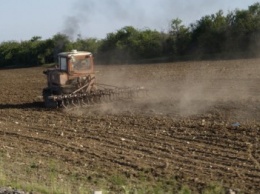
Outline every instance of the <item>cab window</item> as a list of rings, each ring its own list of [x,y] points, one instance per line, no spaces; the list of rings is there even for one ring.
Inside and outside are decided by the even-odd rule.
[[[64,57],[59,57],[59,64],[60,70],[68,71],[67,70],[67,59]]]
[[[86,71],[91,69],[91,63],[90,58],[78,59],[74,58],[76,59],[72,60],[72,65],[74,73],[75,72]]]

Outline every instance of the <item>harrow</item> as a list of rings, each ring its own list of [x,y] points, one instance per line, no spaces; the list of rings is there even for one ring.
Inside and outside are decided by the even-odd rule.
[[[147,94],[148,90],[143,87],[118,87],[102,84],[98,84],[96,85],[102,86],[106,86],[107,87],[106,88],[99,89],[93,90],[95,91],[85,92],[79,91],[68,94],[57,95],[53,95],[48,97],[50,101],[56,102],[58,107],[68,108],[69,107],[77,107],[81,106],[92,105],[98,103],[106,102],[110,102],[122,100],[129,100],[142,97],[147,96]],[[108,89],[107,86],[109,86],[109,88]]]

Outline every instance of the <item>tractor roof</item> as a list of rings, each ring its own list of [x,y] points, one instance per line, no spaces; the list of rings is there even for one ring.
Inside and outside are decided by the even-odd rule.
[[[91,52],[83,51],[71,50],[73,51],[68,52],[64,52],[57,54],[60,56],[68,57],[72,56],[83,55],[92,55],[92,53]]]

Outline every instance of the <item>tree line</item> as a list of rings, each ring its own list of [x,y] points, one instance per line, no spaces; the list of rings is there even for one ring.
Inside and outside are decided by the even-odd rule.
[[[188,26],[183,25],[181,20],[177,18],[171,21],[170,29],[166,32],[160,32],[156,30],[146,29],[137,29],[131,26],[126,26],[116,31],[108,34],[104,39],[88,38],[83,38],[79,34],[76,40],[71,40],[67,35],[58,33],[51,38],[44,40],[38,36],[33,36],[30,40],[22,41],[8,41],[0,43],[0,67],[13,65],[20,66],[35,66],[43,64],[56,62],[57,53],[74,49],[94,52],[97,63],[134,63],[182,60],[215,59],[224,59],[254,57],[258,57],[260,53],[260,3],[256,3],[243,10],[236,9],[225,15],[221,10],[214,14],[205,16]]]

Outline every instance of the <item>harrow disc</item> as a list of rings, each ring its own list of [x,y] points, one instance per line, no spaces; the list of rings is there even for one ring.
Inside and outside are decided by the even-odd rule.
[[[49,96],[49,99],[55,102],[59,105],[59,107],[67,108],[92,105],[99,103],[111,102],[120,100],[131,99],[137,98],[142,96],[147,95],[147,90],[143,88],[139,87],[133,88],[128,87],[126,88],[120,88],[114,87],[113,89],[109,88],[99,89],[94,91],[86,92],[70,93],[72,94],[57,95]]]

